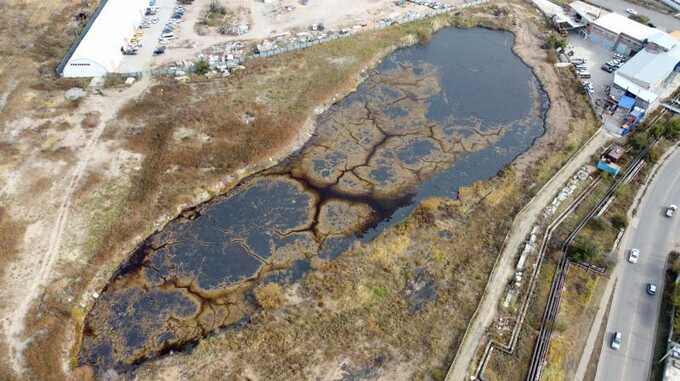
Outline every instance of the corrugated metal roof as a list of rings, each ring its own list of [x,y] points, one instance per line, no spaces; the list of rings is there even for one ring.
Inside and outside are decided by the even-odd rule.
[[[144,15],[148,2],[143,0],[109,0],[100,6],[85,34],[69,57],[68,62],[83,60],[89,60],[100,65],[110,72],[117,68],[122,58],[120,49],[127,39],[131,38]]]
[[[639,41],[643,41],[657,31],[657,29],[652,28],[637,22],[629,18],[616,13],[609,13],[600,17],[593,22],[595,24],[618,35],[619,34],[623,33]]]
[[[627,91],[633,94],[638,98],[642,99],[648,103],[652,103],[658,96],[653,92],[643,88],[621,75],[616,71],[614,77],[614,84]]]
[[[654,53],[644,49],[639,52],[622,66],[616,73],[622,75],[633,81],[638,83],[643,87],[649,89],[667,78],[671,73],[680,61],[680,45],[667,52],[658,52]]]
[[[575,1],[569,4],[571,8],[585,18],[590,22],[607,13],[602,9],[593,5],[584,2],[579,0],[580,1]]]
[[[648,37],[648,41],[656,44],[662,47],[667,50],[671,49],[676,45],[678,45],[678,40],[677,40],[667,33],[659,30],[653,34]]]

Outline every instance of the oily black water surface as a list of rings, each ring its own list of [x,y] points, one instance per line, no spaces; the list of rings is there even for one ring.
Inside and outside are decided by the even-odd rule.
[[[368,242],[386,228],[404,220],[423,198],[435,196],[455,198],[459,187],[492,177],[533,144],[543,132],[548,100],[530,69],[511,50],[513,39],[510,33],[480,29],[446,29],[436,33],[428,43],[402,49],[388,56],[354,92],[318,117],[316,134],[307,145],[283,164],[245,180],[231,192],[195,209],[189,216],[176,219],[162,231],[148,238],[118,270],[87,318],[79,362],[95,366],[100,372],[110,368],[125,372],[141,362],[192,343],[223,327],[239,327],[256,308],[252,290],[257,285],[272,282],[290,285],[310,270],[309,258],[317,256],[330,261],[356,242]]]

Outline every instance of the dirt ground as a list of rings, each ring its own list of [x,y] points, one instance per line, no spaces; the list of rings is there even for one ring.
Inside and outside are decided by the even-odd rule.
[[[567,161],[596,130],[599,125],[588,104],[580,94],[574,92],[573,85],[567,85],[561,76],[547,60],[545,50],[541,50],[541,38],[546,32],[542,16],[534,9],[520,3],[498,4],[510,7],[517,13],[519,19],[512,23],[509,27],[516,35],[515,51],[523,60],[533,67],[534,71],[549,95],[551,104],[547,119],[547,132],[527,154],[522,155],[512,166],[519,173],[538,171],[529,189],[534,198],[523,208],[515,218],[516,222],[505,243],[497,269],[490,278],[476,318],[472,322],[449,375],[450,380],[463,379],[469,371],[469,365],[484,334],[496,315],[497,306],[505,290],[508,281],[514,272],[514,258],[538,217],[566,181],[603,145],[608,141],[606,135],[598,131],[593,139],[567,163]],[[553,152],[560,138],[565,140],[566,144],[562,152]],[[536,159],[546,155],[547,159],[536,166]]]
[[[301,145],[311,134],[310,116],[321,111],[324,105],[354,88],[359,74],[396,46],[415,41],[414,31],[397,29],[321,47],[287,57],[255,62],[249,69],[226,81],[205,82],[182,86],[172,83],[151,85],[146,78],[129,88],[87,89],[88,82],[55,79],[52,71],[78,27],[73,15],[93,11],[76,1],[42,2],[3,3],[2,47],[11,57],[1,64],[2,104],[0,139],[3,154],[0,164],[0,232],[3,239],[1,260],[3,265],[0,315],[2,324],[0,368],[2,379],[24,378],[63,379],[73,365],[73,346],[78,340],[80,323],[87,308],[118,264],[136,243],[184,209],[224,191],[248,174],[271,165]],[[67,101],[63,93],[71,87],[84,87],[88,95],[77,101]],[[246,129],[241,121],[244,113],[253,113],[257,120]],[[184,107],[168,108],[168,103]]]
[[[181,25],[178,34],[178,43],[165,54],[154,59],[153,65],[158,66],[177,61],[195,58],[198,53],[211,46],[233,40],[248,41],[260,41],[281,33],[293,33],[307,31],[313,23],[322,23],[327,30],[336,30],[364,25],[369,28],[382,18],[414,12],[423,14],[432,11],[427,7],[406,2],[404,6],[397,6],[393,0],[375,0],[353,1],[351,6],[347,6],[347,2],[343,0],[309,0],[305,6],[294,0],[283,0],[267,4],[259,0],[221,1],[242,22],[251,26],[248,32],[239,36],[229,36],[218,33],[217,28],[204,29],[195,27],[212,0],[196,0],[193,4],[188,6],[184,21]],[[443,3],[454,5],[461,4],[463,0],[442,0]],[[289,6],[293,10],[285,10]]]

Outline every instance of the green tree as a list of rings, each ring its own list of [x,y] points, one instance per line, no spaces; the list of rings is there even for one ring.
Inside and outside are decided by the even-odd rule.
[[[580,262],[587,262],[591,261],[596,258],[601,256],[603,253],[602,249],[594,242],[591,240],[582,239],[578,239],[572,246],[570,251],[570,255],[573,260]]]
[[[664,136],[668,139],[672,141],[676,141],[680,139],[680,119],[676,118],[666,121],[665,125]]]
[[[645,131],[639,131],[635,133],[634,133],[631,139],[631,143],[634,149],[638,151],[640,151],[649,145],[650,141],[648,133]]]

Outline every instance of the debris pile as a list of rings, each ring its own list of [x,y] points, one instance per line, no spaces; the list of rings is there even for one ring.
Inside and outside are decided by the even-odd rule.
[[[412,3],[419,5],[426,6],[432,9],[437,10],[443,10],[448,9],[453,7],[449,4],[445,4],[439,1],[435,0],[408,0]]]
[[[568,197],[572,195],[577,188],[580,183],[590,178],[590,175],[586,167],[584,166],[571,178],[567,185],[562,188],[558,195],[554,198],[552,202],[544,211],[544,216],[549,217],[553,215],[559,208],[563,201],[565,201]]]

